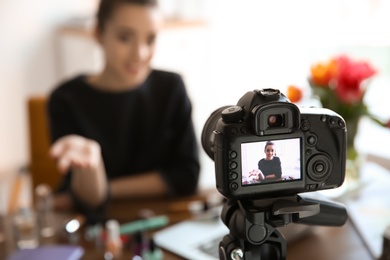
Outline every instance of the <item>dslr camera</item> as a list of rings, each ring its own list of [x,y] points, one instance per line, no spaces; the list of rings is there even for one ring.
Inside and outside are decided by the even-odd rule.
[[[259,199],[293,195],[298,193],[335,188],[341,186],[344,180],[346,156],[346,125],[344,120],[341,116],[329,109],[308,107],[303,109],[290,102],[286,96],[276,89],[269,88],[251,91],[242,96],[236,105],[222,107],[214,111],[207,120],[203,128],[201,140],[203,148],[208,155],[215,163],[216,184],[218,191],[228,199]],[[267,160],[267,153],[270,153],[275,165],[262,170],[260,160]],[[279,169],[280,173],[271,173],[274,166]]]

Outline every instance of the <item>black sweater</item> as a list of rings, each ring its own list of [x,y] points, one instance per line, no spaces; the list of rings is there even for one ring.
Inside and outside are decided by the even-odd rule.
[[[273,160],[265,160],[264,158],[259,161],[258,164],[258,169],[260,169],[266,178],[269,175],[275,174],[276,178],[281,178],[282,172],[281,166],[281,162],[279,157],[274,156],[272,159]]]
[[[163,71],[153,70],[144,83],[135,89],[119,92],[107,92],[94,88],[87,83],[84,76],[79,76],[60,85],[51,93],[48,108],[51,135],[53,142],[64,135],[77,134],[96,141],[100,144],[108,180],[153,170],[159,171],[173,195],[185,195],[193,193],[197,188],[199,173],[199,165],[197,145],[191,115],[192,108],[182,78],[177,74]],[[69,191],[71,174],[66,175],[60,189]],[[149,188],[145,182],[145,189]]]

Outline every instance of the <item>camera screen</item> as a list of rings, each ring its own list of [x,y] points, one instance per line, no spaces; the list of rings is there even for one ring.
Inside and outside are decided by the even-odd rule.
[[[246,143],[241,144],[242,185],[251,185],[271,183],[274,182],[299,180],[302,178],[301,173],[301,155],[300,138],[291,138],[293,139],[274,140]]]

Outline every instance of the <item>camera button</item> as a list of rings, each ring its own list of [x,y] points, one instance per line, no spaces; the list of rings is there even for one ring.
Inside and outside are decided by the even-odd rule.
[[[235,172],[231,172],[230,175],[230,180],[236,180],[238,176],[239,175]]]
[[[310,128],[310,122],[307,120],[302,120],[301,125],[301,129],[304,131],[308,131]]]
[[[230,169],[236,169],[238,165],[237,164],[236,162],[231,162],[229,166],[230,166]]]
[[[230,129],[231,134],[236,135],[238,133],[238,129],[234,127]]]
[[[311,135],[309,136],[308,136],[307,140],[307,144],[311,146],[314,146],[317,142],[317,137],[315,135]]]
[[[316,190],[318,185],[316,184],[308,184],[306,187],[307,190]]]
[[[315,166],[315,171],[319,173],[321,173],[325,170],[325,166],[321,163],[320,163],[316,165]]]
[[[233,151],[231,151],[230,154],[229,153],[231,159],[235,159],[237,156],[237,152]]]
[[[236,190],[238,188],[238,184],[235,182],[233,182],[230,186],[232,190]]]
[[[229,123],[238,122],[243,117],[244,113],[244,111],[242,107],[238,106],[232,106],[225,109],[221,112],[222,120],[225,122]]]

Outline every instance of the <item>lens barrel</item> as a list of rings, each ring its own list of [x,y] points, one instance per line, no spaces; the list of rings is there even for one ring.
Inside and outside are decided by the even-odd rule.
[[[216,129],[217,124],[219,120],[221,117],[221,112],[225,109],[230,107],[232,106],[224,106],[215,110],[210,116],[207,120],[202,131],[201,138],[201,143],[204,150],[209,157],[213,160],[214,160],[214,135],[213,133]]]

